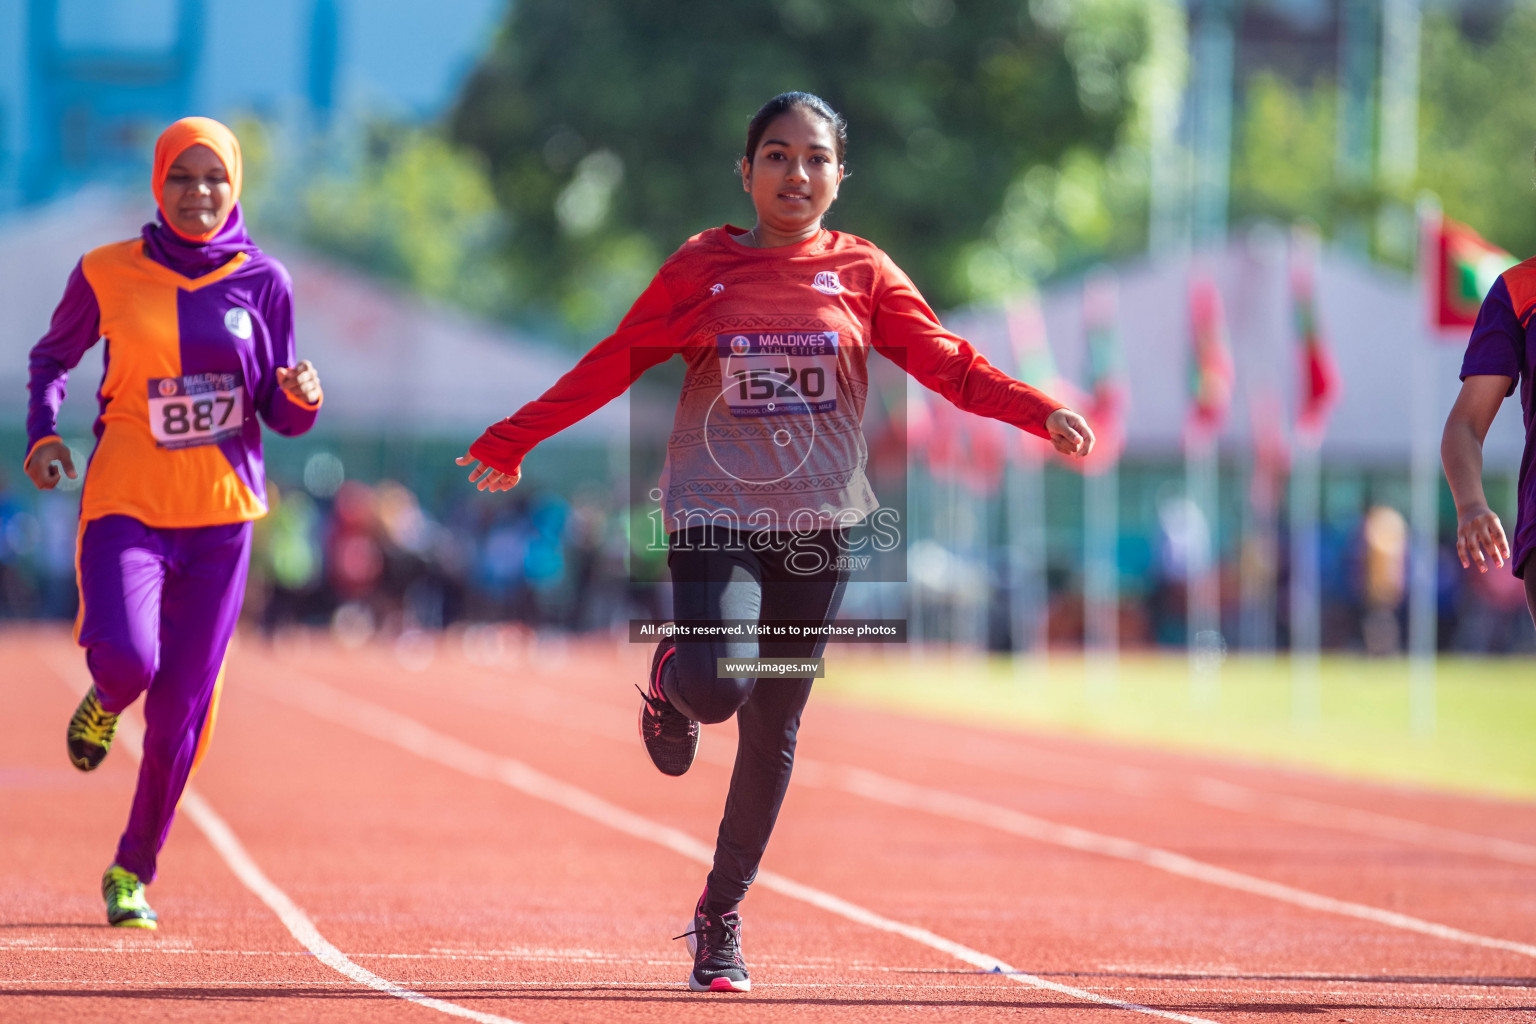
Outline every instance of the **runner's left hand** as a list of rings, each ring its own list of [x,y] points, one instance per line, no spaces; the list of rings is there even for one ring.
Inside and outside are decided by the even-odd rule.
[[[322,392],[319,376],[311,362],[303,359],[294,368],[278,367],[275,372],[279,386],[290,395],[309,405],[319,404]]]
[[[1051,443],[1060,454],[1086,457],[1094,445],[1095,437],[1085,418],[1075,411],[1063,408],[1055,411],[1048,417],[1045,425],[1050,435]]]
[[[512,474],[507,474],[481,463],[467,453],[455,460],[457,465],[464,466],[475,465],[469,476],[470,482],[476,483],[479,490],[492,492],[510,490],[521,481],[521,469]]]

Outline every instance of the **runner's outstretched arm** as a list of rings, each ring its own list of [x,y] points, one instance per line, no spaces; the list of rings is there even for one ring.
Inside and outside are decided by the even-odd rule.
[[[537,443],[580,421],[620,395],[649,368],[664,361],[677,351],[677,343],[669,329],[674,305],[663,279],[664,267],[626,314],[616,331],[597,345],[541,396],[487,429],[456,462],[460,465],[480,464],[469,476],[484,489],[503,490],[515,485],[521,474],[521,460]]]
[[[1048,440],[1063,454],[1088,455],[1095,438],[1085,418],[1029,385],[1010,377],[983,357],[971,343],[945,329],[911,281],[889,258],[883,259],[882,278],[874,318],[874,346],[922,384],[963,410],[1005,422]]]

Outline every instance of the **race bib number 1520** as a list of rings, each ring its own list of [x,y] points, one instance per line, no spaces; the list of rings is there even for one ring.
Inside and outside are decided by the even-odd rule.
[[[207,373],[149,380],[148,408],[151,431],[159,448],[176,449],[215,444],[240,432],[245,414],[245,392],[241,373]]]
[[[832,412],[836,409],[839,336],[835,331],[791,332],[748,332],[717,335],[717,352],[720,364],[724,400],[737,418]]]

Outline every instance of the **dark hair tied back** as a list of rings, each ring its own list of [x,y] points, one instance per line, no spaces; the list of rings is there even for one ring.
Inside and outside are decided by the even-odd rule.
[[[762,106],[749,122],[744,156],[750,165],[761,140],[769,124],[780,115],[794,109],[804,109],[819,117],[831,127],[835,142],[835,154],[838,165],[843,165],[847,139],[847,128],[845,119],[830,107],[826,101],[813,94],[800,91],[792,91],[777,95]]]

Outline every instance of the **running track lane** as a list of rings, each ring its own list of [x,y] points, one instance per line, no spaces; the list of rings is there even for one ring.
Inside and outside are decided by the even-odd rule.
[[[254,741],[263,748],[236,784],[250,786],[246,795],[285,804],[230,822],[255,857],[339,948],[406,987],[429,991],[481,1011],[492,1000],[498,1013],[517,1012],[521,1000],[555,1001],[556,1009],[518,1015],[526,1020],[614,1019],[613,999],[622,999],[622,1016],[676,1017],[673,1001],[699,998],[680,991],[686,960],[655,923],[679,918],[673,902],[638,924],[622,908],[678,859],[665,850],[619,850],[613,861],[593,871],[591,850],[611,844],[612,832],[572,837],[567,810],[476,808],[453,773],[422,773],[414,759],[362,749],[349,731],[330,739],[321,723],[287,721],[280,707]],[[759,1017],[766,1002],[818,1019],[828,1007],[854,1007],[856,1018],[880,1019],[897,1006],[965,1007],[979,1020],[1041,1006],[1084,1020],[1077,1004],[1100,1010],[1114,996],[1075,996],[1073,987],[1056,981],[1021,998],[1020,978],[957,970],[953,958],[917,947],[915,962],[887,957],[889,946],[910,947],[910,940],[871,929],[872,945],[839,934],[844,921],[825,912],[804,963],[755,956],[753,965],[780,976],[775,994],[738,998],[723,1013]],[[6,1001],[27,1019],[37,1019],[35,1006],[68,972],[102,957],[104,949],[34,941],[26,951],[38,969],[10,989],[24,1000]],[[137,978],[88,970],[74,987],[73,998],[90,999],[80,988],[130,989],[129,998],[144,998],[142,989],[172,986],[176,998],[220,1000],[217,985],[191,989],[173,978],[197,953],[184,952],[169,968],[134,957]],[[403,880],[388,881],[389,892],[358,892],[359,881],[380,875],[358,868],[384,849]],[[487,877],[467,886],[459,873],[478,851],[489,861]],[[159,934],[128,936],[134,940],[170,938],[174,911],[152,888],[167,925]],[[505,920],[507,906],[550,919],[543,928]],[[220,792],[209,769],[197,783],[221,807],[236,803]],[[548,839],[529,835],[538,811],[557,821]],[[230,736],[235,704],[229,703],[219,741],[225,750],[241,736]],[[100,915],[88,897],[86,928],[118,940],[123,934],[87,923]],[[215,958],[246,949],[238,939],[202,954]],[[247,983],[233,997],[250,1001],[260,990]],[[502,834],[488,843],[482,821],[493,821]],[[379,817],[346,810],[373,802]],[[298,985],[279,971],[273,990]],[[420,899],[420,905],[389,903],[391,897]],[[71,691],[60,688],[61,703],[66,715]],[[1186,1014],[1158,1014],[1172,1019],[1199,1020]],[[411,946],[395,946],[404,931]],[[387,971],[398,962],[416,969]],[[272,751],[274,735],[288,742]],[[168,848],[167,879],[175,869]],[[318,842],[305,841],[312,826]]]
[[[1178,999],[1194,978],[1207,973],[1227,997],[1243,990],[1231,986],[1233,975],[1251,975],[1272,982],[1286,1000],[1304,992],[1295,987],[1297,981],[1338,982],[1346,989],[1356,989],[1366,1004],[1380,1003],[1379,992],[1397,985],[1406,991],[1395,1003],[1407,1006],[1439,985],[1468,992],[1461,1005],[1472,1011],[1487,1005],[1522,1006],[1533,965],[1527,956],[1500,954],[1499,967],[1489,971],[1486,951],[1379,927],[1271,904],[1267,899],[1246,899],[1256,919],[1238,928],[1228,915],[1207,912],[1235,895],[1211,891],[1208,884],[1181,887],[1154,913],[1136,904],[1157,897],[1157,882],[1141,877],[1130,882],[1139,897],[1127,908],[1125,899],[1113,898],[1099,911],[1090,895],[1074,891],[1058,913],[1060,932],[1054,939],[1067,949],[1080,938],[1084,912],[1096,912],[1091,935],[1124,935],[1149,947],[1140,958],[1122,958],[1117,965],[1134,975],[1166,973]],[[1398,844],[1359,844],[1350,833],[1293,828],[1255,830],[1251,814],[1217,816],[1208,811],[1191,822],[1176,801],[1141,801],[1137,807],[1117,803],[1107,808],[1075,792],[1071,802],[1085,824],[1120,823],[1138,840],[1162,838],[1182,820],[1186,833],[1179,853],[1209,859],[1216,868],[1259,870],[1281,884],[1305,882],[1324,900],[1364,902],[1371,898],[1390,913],[1423,913],[1430,924],[1468,925],[1497,942],[1519,943],[1530,916],[1520,912],[1521,901],[1529,901],[1531,874],[1500,875],[1503,865],[1493,861],[1493,874],[1475,874],[1488,866],[1464,857],[1426,857],[1423,850]],[[613,701],[614,682],[627,672],[621,663],[606,671],[572,673],[569,666],[520,665],[514,676],[450,662],[452,668],[432,679],[433,708],[419,708],[421,717],[439,715],[446,726],[462,732],[466,712],[485,728],[489,744],[507,718],[543,723],[544,737],[557,746],[570,739],[548,729],[564,725],[564,734],[607,735],[618,748],[634,751],[634,770],[649,770],[633,741],[631,709]],[[783,864],[784,844],[804,836],[832,836],[816,859],[822,872],[840,872],[845,894],[871,875],[866,860],[842,855],[843,842],[832,830],[789,829],[794,807],[811,779],[802,771],[768,862]],[[913,722],[889,716],[843,715],[834,736],[814,731],[817,705],[813,700],[805,735],[827,741],[858,734],[876,718],[906,730],[906,739],[886,743],[888,760],[905,764],[908,771],[930,746],[926,728],[914,745]],[[930,819],[923,840],[934,850],[909,870],[921,879],[933,862],[969,849],[949,832],[934,836]],[[388,659],[379,659],[377,679],[390,681],[369,692],[392,689],[407,693],[421,688],[408,673],[383,671]],[[1168,955],[1190,936],[1206,936],[1205,950],[1170,970]],[[977,786],[996,795],[1008,789],[970,769],[952,780],[957,787]],[[1047,879],[1035,886],[1048,911],[1030,925],[1052,924],[1050,891],[1056,884]],[[1446,902],[1438,898],[1443,878],[1460,874],[1469,881]],[[1273,933],[1275,916],[1295,912],[1299,919],[1297,934]],[[729,752],[713,747],[722,737],[706,736],[705,763],[729,761]],[[1336,782],[1343,799],[1368,799],[1372,787]],[[1230,772],[1235,766],[1186,758],[1202,772]],[[1258,964],[1235,964],[1237,951],[1265,954]],[[831,749],[826,744],[802,748],[802,763]],[[908,897],[880,879],[872,886],[889,897]],[[1426,795],[1423,802],[1438,815],[1448,798]],[[1509,804],[1506,817],[1531,817],[1531,808]],[[1292,774],[1268,771],[1276,785],[1295,784]],[[982,873],[996,891],[1008,872]],[[973,942],[1010,959],[1001,943]],[[1295,963],[1264,962],[1279,949]],[[850,821],[857,808],[837,808],[839,821]],[[1046,792],[1043,797],[1069,810],[1059,793]],[[600,774],[605,761],[582,758]],[[907,880],[904,889],[935,891]],[[878,907],[879,892],[860,901]],[[1394,961],[1413,970],[1382,969]],[[450,697],[461,705],[457,710],[442,706]],[[972,741],[992,737],[970,729]],[[593,776],[582,783],[597,788],[602,781]],[[1415,889],[1416,879],[1428,893],[1423,899]],[[716,804],[701,811],[713,820]],[[1099,874],[1112,878],[1114,869],[1106,866]],[[1134,834],[1147,829],[1159,830],[1149,837]],[[1469,801],[1486,814],[1484,801]],[[936,891],[942,901],[951,884]],[[500,708],[503,718],[485,715]]]
[[[676,1015],[683,961],[664,935],[692,901],[703,869],[500,787],[453,772],[297,710],[291,700],[300,670],[294,659],[269,660],[249,644],[234,659],[230,696],[214,753],[199,783],[260,864],[353,959],[396,982],[527,1021]],[[816,782],[809,772],[792,791],[767,867],[1074,987],[1215,1019],[1520,1019],[1531,1002],[1531,964],[1338,919],[1204,886],[976,826],[894,808]],[[352,691],[485,753],[505,753],[648,819],[707,840],[719,813],[730,734],[709,729],[705,760],[684,780],[661,780],[643,761],[622,687],[625,676],[644,669],[640,652],[582,654],[552,671],[487,669],[441,654],[431,672],[413,676],[377,654],[315,648],[301,672]],[[746,905],[747,948],[760,990],[731,1009],[709,996],[710,1015],[869,1019],[925,1013],[949,1018],[1138,1019],[975,975],[905,939],[872,933],[759,888]],[[203,1020],[261,1005],[263,1019],[317,1020],[350,995],[299,957],[279,925],[214,861],[199,873],[201,918],[224,934],[171,928],[173,885],[206,850],[184,820],[168,848],[165,879],[151,890],[168,923],[153,944],[174,968],[146,964],[145,954],[29,952],[28,967],[83,970],[113,957],[160,979],[192,973],[211,989],[236,980],[207,939],[230,935],[230,916],[287,953],[252,957],[252,944],[219,946],[260,962],[259,983],[218,1004],[158,1000]],[[801,748],[804,758],[959,792],[965,786],[1023,809],[1041,801],[1141,842],[1175,837],[1189,801],[1104,799],[944,760],[936,736],[999,744],[1006,735],[919,728],[908,720],[829,707],[825,721],[813,699]],[[1343,886],[1338,899],[1377,895],[1359,865],[1370,859],[1424,861],[1422,849],[1352,847],[1315,878],[1307,865],[1340,839],[1295,826],[1253,828],[1254,815],[1207,808],[1181,852],[1225,856]],[[81,872],[58,872],[51,885],[78,900],[81,923],[100,920],[94,881],[127,801],[124,791],[87,814],[80,804],[100,779],[75,775],[63,821],[102,820]],[[15,775],[47,770],[73,699],[61,686],[43,715],[16,713],[15,730],[46,734]],[[369,1013],[386,1012],[432,1018],[424,1009],[367,1002]],[[1118,750],[1085,747],[1066,753],[1111,763]],[[906,736],[894,744],[855,741],[884,729]],[[1403,867],[1403,899],[1415,900],[1414,871]],[[100,946],[124,936],[91,926]],[[299,998],[306,986],[330,986],[321,998]],[[1194,762],[1201,771],[1231,777],[1225,766]],[[52,846],[52,835],[28,834],[31,847]],[[116,1014],[141,1001],[112,997]]]

